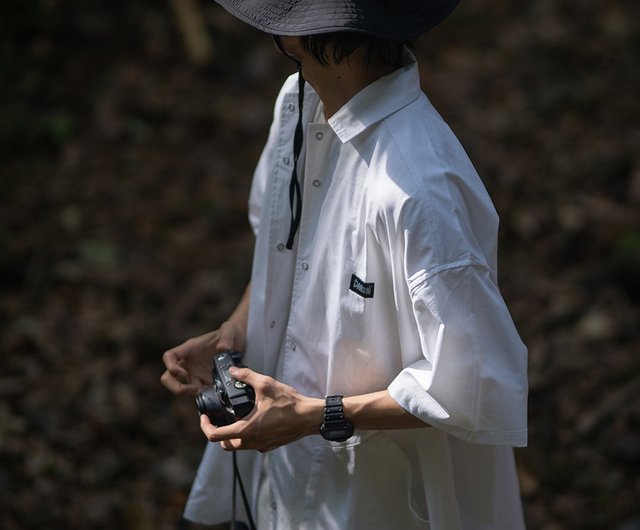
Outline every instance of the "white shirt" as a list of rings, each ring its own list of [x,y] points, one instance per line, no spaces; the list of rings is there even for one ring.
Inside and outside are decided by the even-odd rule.
[[[255,173],[250,200],[250,220],[256,235],[245,364],[257,371],[270,375],[313,398],[333,394],[356,395],[387,389],[400,405],[435,428],[389,431],[358,431],[345,443],[332,443],[313,435],[271,452],[266,464],[273,514],[260,514],[276,528],[324,529],[427,528],[442,530],[520,529],[524,527],[511,446],[526,446],[526,350],[516,331],[497,286],[496,248],[498,219],[487,192],[458,141],[420,89],[417,65],[413,62],[363,89],[325,123],[310,123],[318,108],[319,98],[308,85],[305,94],[305,151],[299,162],[303,181],[303,214],[293,252],[284,247],[289,228],[288,186],[291,173],[293,133],[297,118],[297,79],[289,77],[277,100],[270,135]],[[211,444],[205,454],[186,511],[186,518],[211,523],[228,517],[230,483],[218,468],[221,457],[228,473],[228,456]],[[250,452],[241,454],[246,472],[256,478],[261,466]]]

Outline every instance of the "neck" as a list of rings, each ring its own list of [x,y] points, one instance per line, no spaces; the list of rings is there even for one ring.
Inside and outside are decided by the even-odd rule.
[[[366,64],[361,56],[355,54],[340,64],[319,65],[313,58],[307,57],[302,63],[302,70],[305,78],[317,93],[323,103],[325,116],[328,120],[354,96],[364,88],[378,79],[394,71],[395,67],[382,63],[374,63]]]

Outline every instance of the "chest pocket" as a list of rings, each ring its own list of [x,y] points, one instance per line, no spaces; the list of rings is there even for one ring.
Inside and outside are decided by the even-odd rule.
[[[363,330],[366,320],[366,312],[367,306],[373,302],[373,297],[375,294],[375,283],[370,281],[363,280],[363,274],[357,270],[355,263],[341,272],[342,276],[340,283],[339,301],[340,313],[342,321],[341,326],[352,326],[357,329]]]

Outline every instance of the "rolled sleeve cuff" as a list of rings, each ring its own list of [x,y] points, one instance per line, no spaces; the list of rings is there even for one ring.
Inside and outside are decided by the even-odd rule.
[[[416,378],[415,371],[422,372],[425,368],[415,365],[402,371],[392,382],[388,388],[391,397],[402,407],[410,413],[430,425],[469,443],[501,446],[522,447],[527,446],[527,427],[511,430],[488,429],[473,424],[462,415],[449,410],[429,393]],[[507,406],[522,408],[520,404],[511,403]],[[423,363],[429,365],[426,360],[416,364]]]

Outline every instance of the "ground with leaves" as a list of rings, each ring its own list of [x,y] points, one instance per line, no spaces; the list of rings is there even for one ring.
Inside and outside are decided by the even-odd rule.
[[[0,234],[0,526],[8,530],[39,528],[126,529],[175,529],[204,443],[191,400],[175,400],[159,384],[162,351],[218,324],[232,309],[248,276],[252,242],[245,218],[250,172],[266,135],[274,95],[290,66],[265,37],[234,21],[211,2],[196,2],[212,48],[200,56],[186,45],[175,1],[8,0],[0,8]],[[532,530],[639,529],[640,464],[640,146],[638,83],[640,9],[632,2],[544,0],[524,5],[484,0],[462,4],[450,19],[418,43],[425,89],[467,148],[494,199],[502,219],[500,273],[502,290],[530,352],[530,447],[517,453],[528,526]]]

